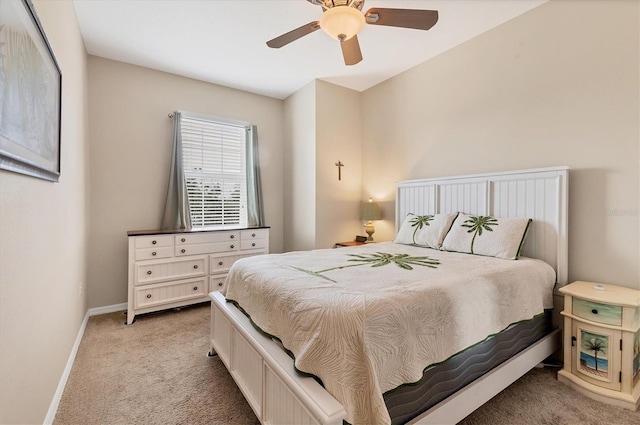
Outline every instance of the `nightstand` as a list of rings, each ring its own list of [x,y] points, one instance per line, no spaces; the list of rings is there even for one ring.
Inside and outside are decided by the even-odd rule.
[[[350,241],[346,241],[348,242],[339,242],[334,244],[334,248],[340,247],[357,246],[366,244],[366,242]]]
[[[635,411],[640,405],[640,291],[615,285],[578,281],[561,288],[560,292],[564,295],[564,309],[561,313],[564,317],[564,335],[563,339],[564,359],[563,369],[558,372],[558,380],[579,392],[593,399]]]

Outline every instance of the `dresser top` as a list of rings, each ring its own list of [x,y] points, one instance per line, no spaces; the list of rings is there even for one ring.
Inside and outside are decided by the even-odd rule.
[[[560,292],[567,295],[573,296],[592,301],[601,302],[618,305],[629,306],[640,306],[640,291],[630,288],[610,284],[580,281],[576,281],[559,289]],[[596,286],[600,288],[596,290]]]
[[[152,235],[171,234],[194,233],[205,233],[240,230],[259,229],[267,229],[271,226],[254,226],[252,227],[234,227],[210,229],[203,229],[197,228],[193,229],[166,229],[144,230],[131,230],[127,232],[127,236],[141,236]]]

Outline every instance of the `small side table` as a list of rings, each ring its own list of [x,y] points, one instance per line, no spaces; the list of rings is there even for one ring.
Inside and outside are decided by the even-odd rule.
[[[347,241],[345,242],[339,242],[334,244],[334,248],[342,247],[357,246],[366,244],[366,242],[351,241]]]
[[[564,309],[561,313],[564,317],[564,334],[563,338],[564,360],[563,369],[558,372],[558,380],[584,395],[596,400],[635,411],[640,405],[640,291],[615,285],[580,281],[576,281],[559,289],[564,296]]]

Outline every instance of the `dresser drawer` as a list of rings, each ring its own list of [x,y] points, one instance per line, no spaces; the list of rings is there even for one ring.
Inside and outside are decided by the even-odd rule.
[[[256,252],[254,253],[246,253],[234,255],[210,255],[210,260],[209,271],[211,274],[221,272],[225,272],[229,270],[233,263],[240,259],[257,255],[263,254],[263,252]]]
[[[574,297],[572,299],[572,314],[590,321],[605,324],[618,326],[622,326],[622,307],[618,305],[612,305],[585,300]]]
[[[240,246],[240,240],[236,240],[234,241],[229,241],[212,243],[208,243],[184,245],[176,245],[175,250],[175,256],[196,255],[211,253],[235,251],[239,250]]]
[[[208,286],[207,277],[203,277],[198,279],[191,279],[178,282],[169,282],[162,284],[149,285],[135,289],[135,308],[143,308],[185,300],[205,297],[208,292]]]
[[[268,229],[252,229],[250,230],[245,230],[241,231],[241,240],[263,239],[267,239],[269,234],[269,233]]]
[[[224,273],[223,274],[213,275],[210,276],[209,285],[209,292],[221,291],[222,292],[225,288],[225,284],[227,275],[228,274]]]
[[[160,247],[137,249],[135,251],[135,259],[136,261],[156,259],[157,258],[168,258],[173,256],[173,251],[174,251],[172,246],[160,246]]]
[[[220,231],[218,232],[194,233],[189,233],[177,234],[175,238],[176,243],[176,247],[181,245],[200,244],[204,244],[220,242],[231,242],[240,240],[240,231]]]
[[[135,238],[135,249],[146,248],[150,248],[172,246],[173,244],[173,235],[157,235],[153,236],[139,236]]]
[[[192,277],[201,276],[208,274],[207,269],[207,261],[208,257],[197,257],[180,261],[164,262],[152,262],[140,264],[136,266],[136,285],[153,283],[167,280],[180,279]]]
[[[268,239],[257,239],[253,240],[242,240],[241,242],[240,249],[243,250],[255,249],[259,249],[267,247],[268,243]]]

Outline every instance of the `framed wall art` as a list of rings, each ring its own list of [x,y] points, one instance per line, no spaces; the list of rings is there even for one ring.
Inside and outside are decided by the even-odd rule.
[[[1,0],[0,5],[0,168],[11,171],[57,182],[60,175],[61,84],[61,72],[52,50],[30,0]]]

